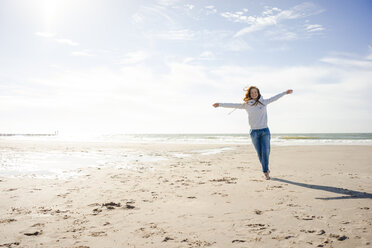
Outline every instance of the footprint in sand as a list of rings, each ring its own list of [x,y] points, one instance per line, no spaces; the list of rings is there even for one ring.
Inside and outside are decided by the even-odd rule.
[[[314,220],[315,218],[315,216],[307,216],[309,215],[305,216],[299,216],[295,215],[294,217],[299,220]]]
[[[132,204],[135,202],[127,202],[125,206],[123,207],[126,209],[133,209],[136,207]]]
[[[153,198],[154,199],[158,198],[158,194],[155,192],[151,192],[151,194]]]
[[[306,221],[310,220],[319,219],[323,219],[323,216],[317,216],[311,215],[313,216],[308,215],[304,215],[298,216],[300,215],[294,215],[295,218],[299,220],[308,220]]]
[[[96,209],[93,209],[93,215],[98,215],[101,211],[102,213],[102,210],[98,208],[94,208]]]
[[[196,199],[198,197],[192,196],[190,196],[186,198],[190,199]]]
[[[199,161],[200,164],[203,164],[207,166],[211,166],[213,164],[209,161]]]
[[[68,193],[60,194],[56,195],[59,197],[66,198],[68,194],[69,196],[70,192],[66,192]]]
[[[166,231],[158,226],[157,224],[153,223],[149,223],[149,226],[147,227],[142,227],[136,230],[136,232],[141,233],[142,238],[149,238],[153,236],[164,236],[166,233]]]
[[[233,240],[232,243],[242,243],[247,242],[245,240],[241,240],[237,239],[238,240]]]
[[[252,223],[254,224],[248,224],[245,226],[249,227],[249,231],[250,233],[253,232],[259,235],[260,236],[267,235],[271,235],[274,231],[275,233],[276,229],[269,229],[270,225],[266,224],[256,223]]]
[[[287,204],[287,206],[292,207],[300,207],[300,205],[289,203],[291,204]]]
[[[17,219],[2,219],[1,221],[0,219],[0,224],[1,224],[8,223],[6,224],[13,222],[17,221],[15,220]]]
[[[51,210],[53,209],[43,207],[39,207],[37,212],[43,214],[47,214],[53,211]]]
[[[234,184],[238,183],[235,181],[239,180],[237,178],[227,177],[222,177],[224,178],[214,179],[210,180],[210,182],[224,182],[228,184]]]
[[[211,246],[217,242],[210,242],[198,240],[191,240],[187,238],[181,241],[182,243],[187,242],[187,245],[190,247],[206,247]]]
[[[24,214],[28,215],[26,214],[31,214],[32,212],[32,211],[25,208],[18,208],[12,207],[11,209],[12,213],[19,214]]]
[[[219,195],[223,197],[226,197],[230,195],[219,192],[215,192],[210,195]]]
[[[89,207],[100,206],[102,204],[97,203],[93,203],[88,205]]]
[[[264,230],[268,228],[270,226],[267,224],[253,223],[255,224],[247,224],[246,226],[250,227],[252,229],[250,230],[257,231]]]
[[[107,233],[103,231],[100,231],[96,232],[92,232],[88,235],[94,237],[98,237],[107,236]]]
[[[97,215],[102,212],[102,208],[106,207],[107,210],[113,210],[118,208],[127,209],[133,209],[137,208],[132,204],[136,203],[133,201],[127,201],[123,207],[121,203],[110,202],[102,204],[95,203],[88,205],[94,207],[102,205],[101,206],[101,208],[95,208],[91,211],[93,211],[93,215]]]
[[[0,247],[4,247],[11,248],[17,246],[21,245],[20,244],[19,242],[12,242],[14,243],[10,243],[0,244]]]
[[[85,227],[81,227],[79,228],[72,228],[68,230],[67,231],[67,232],[80,233],[80,234],[85,230],[87,229]]]
[[[330,238],[334,238],[338,240],[339,241],[343,241],[347,239],[348,239],[348,237],[344,235],[330,234],[329,236]]]
[[[32,227],[43,227],[46,225],[43,223],[37,223],[31,226]]]
[[[163,241],[161,242],[166,242],[170,240],[174,240],[174,239],[169,237],[165,237]]]
[[[29,236],[38,236],[42,234],[42,230],[38,231],[33,231],[25,233],[24,234],[24,235]]]
[[[106,203],[102,204],[102,207],[105,207],[110,210],[115,209],[115,207],[121,207],[121,204],[120,203],[108,202],[110,203]]]
[[[255,210],[254,213],[258,215],[262,215],[264,212],[260,210]]]
[[[301,229],[300,232],[309,233],[315,233],[317,235],[322,235],[326,233],[323,229],[317,231],[315,230],[307,230]]]
[[[297,235],[280,235],[282,236],[278,236],[272,237],[272,239],[279,240],[279,241],[286,240],[288,239],[297,237]]]
[[[251,179],[251,181],[258,182],[265,182],[263,180],[255,179]]]
[[[9,189],[3,191],[5,192],[9,192],[18,190],[18,188],[11,188]]]
[[[280,189],[284,187],[280,185],[276,186],[275,185],[273,186],[268,186],[267,185],[266,190],[269,190]]]

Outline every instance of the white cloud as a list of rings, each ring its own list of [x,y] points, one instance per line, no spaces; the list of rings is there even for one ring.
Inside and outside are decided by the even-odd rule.
[[[324,27],[322,25],[318,24],[306,24],[305,26],[307,31],[310,32],[316,32],[323,31],[324,29]]]
[[[72,46],[77,46],[80,44],[69,39],[61,38],[53,38],[53,40],[59,43],[66,44]],[[46,38],[48,39],[56,36],[57,35],[53,33],[43,32],[36,32],[35,35]]]
[[[37,32],[34,34],[42,37],[49,38],[56,36],[55,35],[54,33],[42,32]]]
[[[223,44],[223,48],[227,50],[237,52],[244,51],[248,51],[252,50],[252,47],[248,45],[245,41],[239,38],[235,38],[228,41]]]
[[[133,23],[140,23],[144,21],[144,17],[138,13],[134,13],[136,14],[133,14],[131,19]]]
[[[146,60],[149,56],[146,52],[142,51],[137,51],[135,52],[131,52],[126,55],[124,59],[122,59],[121,63],[124,64],[134,64],[142,62]]]
[[[205,6],[206,12],[207,15],[214,14],[218,13],[217,12],[217,10],[215,6],[211,5],[207,6]]]
[[[276,12],[281,12],[282,10],[278,8],[274,7],[275,8],[271,8],[266,6],[265,8],[266,10],[262,12],[263,17],[264,16],[268,16],[272,15]]]
[[[369,53],[366,58],[366,59],[371,60],[372,60],[372,46],[368,46],[369,52]]]
[[[156,3],[163,6],[172,6],[178,3],[179,2],[181,1],[179,0],[156,0]]]
[[[59,43],[66,44],[72,46],[78,46],[79,44],[79,43],[71,41],[73,40],[67,39],[54,39]]]
[[[211,60],[215,59],[215,58],[214,54],[210,51],[206,51],[202,52],[198,57],[187,57],[187,58],[183,60],[183,63],[187,64],[195,61],[200,61]]]
[[[206,49],[216,51],[231,51],[236,52],[249,51],[253,48],[244,39],[240,37],[236,38],[232,38],[233,32],[229,30],[201,30],[203,31],[195,32],[193,40],[203,43],[203,48]]]
[[[275,40],[294,40],[299,38],[298,34],[296,32],[290,31],[283,27],[280,27],[280,28],[269,30],[268,29],[265,33],[266,36],[270,37]]]
[[[282,10],[276,7],[272,8],[265,7],[267,8],[262,12],[261,16],[249,16],[244,14],[246,13],[241,11],[233,12],[225,12],[221,14],[221,16],[233,22],[242,23],[250,25],[236,32],[235,37],[241,36],[245,34],[254,32],[266,29],[269,27],[273,27],[286,20],[302,18],[313,15],[321,13],[323,10],[310,3],[303,3],[286,10]]]
[[[175,24],[174,18],[172,16],[174,15],[174,11],[167,11],[169,7],[173,1],[164,1],[164,3],[162,4],[157,5],[141,6],[137,12],[133,14],[131,20],[135,23],[150,24],[155,25],[153,24],[157,24],[159,27],[164,25],[167,26],[171,26]]]
[[[191,4],[185,4],[185,7],[189,10],[195,9],[194,8],[195,6]]]
[[[200,56],[201,59],[204,59],[209,60],[213,58],[214,58],[214,54],[210,51],[204,51]]]
[[[95,56],[94,54],[87,50],[83,50],[85,51],[75,51],[71,53],[73,56],[77,56],[90,57]]]
[[[195,36],[194,32],[188,29],[179,29],[175,30],[171,30],[162,32],[150,32],[145,35],[149,37],[151,38],[154,38],[168,40],[193,40]]]
[[[319,60],[322,62],[337,66],[348,68],[353,67],[365,68],[369,68],[372,69],[372,61],[367,60],[355,59],[344,58],[336,57],[326,57]]]

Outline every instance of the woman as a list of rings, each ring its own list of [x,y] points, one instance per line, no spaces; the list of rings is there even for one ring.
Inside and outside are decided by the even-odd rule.
[[[256,150],[265,176],[268,181],[270,179],[269,172],[270,174],[269,165],[270,143],[270,137],[271,137],[269,129],[267,125],[267,113],[266,106],[270,103],[278,99],[286,94],[290,94],[294,91],[290,89],[268,99],[263,99],[258,88],[254,86],[250,86],[246,92],[243,104],[221,103],[216,103],[212,105],[216,108],[221,107],[241,109],[245,109],[248,114],[249,123],[251,128],[250,135],[254,146]]]

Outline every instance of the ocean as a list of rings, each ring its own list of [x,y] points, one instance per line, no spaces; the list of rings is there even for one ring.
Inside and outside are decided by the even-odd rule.
[[[119,141],[147,143],[175,143],[208,144],[251,144],[249,133],[242,134],[123,134],[103,135],[95,138],[101,140],[110,141]],[[372,145],[372,133],[279,133],[277,134],[273,133],[271,139],[271,144],[274,145]]]
[[[239,133],[237,134],[116,134],[94,135],[39,135],[35,134],[29,135],[21,135],[5,136],[0,134],[0,140],[19,140],[70,141],[95,142],[109,142],[132,143],[170,143],[193,144],[251,144],[249,133]],[[273,133],[271,136],[271,144],[274,145],[330,145],[372,145],[372,133]]]

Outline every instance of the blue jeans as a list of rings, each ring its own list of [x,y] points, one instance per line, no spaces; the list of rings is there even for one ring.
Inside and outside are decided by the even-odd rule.
[[[263,129],[259,129],[251,130],[250,134],[252,141],[253,144],[257,152],[260,162],[261,163],[263,172],[266,173],[269,169],[269,165],[270,145],[270,140],[271,136],[269,128],[265,128]]]

